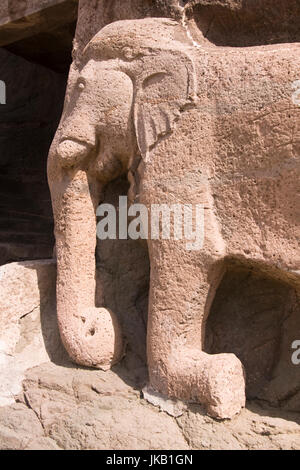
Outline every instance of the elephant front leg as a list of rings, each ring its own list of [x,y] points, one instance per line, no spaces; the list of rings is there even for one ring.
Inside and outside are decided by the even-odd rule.
[[[162,241],[151,241],[150,246],[151,272],[148,330],[148,358],[150,382],[152,387],[164,395],[188,401],[198,402],[206,406],[208,412],[211,416],[219,418],[230,418],[241,410],[245,403],[245,381],[243,367],[238,358],[233,354],[209,355],[203,351],[204,333],[205,323],[214,294],[222,275],[222,267],[219,262],[212,262],[199,253],[186,251],[181,244]]]

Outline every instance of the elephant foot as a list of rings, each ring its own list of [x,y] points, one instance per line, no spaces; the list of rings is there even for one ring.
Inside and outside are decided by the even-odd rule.
[[[156,374],[150,374],[150,381],[152,386],[162,394],[185,401],[194,402],[204,405],[208,414],[213,417],[219,419],[228,419],[239,413],[244,406],[246,401],[245,390],[245,374],[242,364],[234,354],[224,354],[210,355],[198,350],[189,349],[171,356],[162,368],[156,369]],[[161,371],[157,376],[157,370]]]
[[[207,365],[203,372],[203,376],[199,379],[206,383],[206,401],[207,411],[210,416],[221,419],[230,418],[239,413],[246,403],[245,386],[245,372],[242,364],[238,358],[233,354],[220,354],[208,356]]]
[[[96,368],[104,370],[108,370],[115,364],[121,360],[124,354],[124,344],[120,325],[113,312],[105,308],[96,308],[91,307],[86,309],[76,316],[73,316],[71,321],[67,316],[64,322],[60,319],[59,323],[61,336],[64,345],[71,359],[77,364]]]

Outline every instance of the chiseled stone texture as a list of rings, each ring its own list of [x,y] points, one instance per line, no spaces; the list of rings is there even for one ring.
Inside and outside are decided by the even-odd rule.
[[[149,17],[156,17],[175,18],[179,19],[181,17],[182,9],[178,0],[111,0],[108,2],[105,0],[100,0],[91,2],[90,0],[79,0],[78,20],[74,48],[75,55],[80,56],[84,48],[95,34],[103,27],[115,21],[139,19]]]
[[[298,109],[291,104],[292,82],[299,77],[299,34],[293,22],[282,22],[283,2],[278,2],[274,15],[267,16],[270,28],[263,24],[271,1],[247,2],[235,0],[189,1],[195,19],[177,25],[176,39],[188,48],[195,61],[198,92],[196,107],[190,106],[183,112],[174,132],[151,148],[152,164],[143,169],[149,189],[144,200],[154,194],[153,202],[169,202],[166,198],[180,187],[179,195],[185,203],[192,194],[196,202],[205,202],[212,215],[208,229],[211,239],[206,247],[207,260],[191,259],[186,253],[169,246],[150,250],[150,262],[160,260],[154,267],[151,302],[155,298],[159,334],[150,332],[152,350],[160,359],[168,342],[170,314],[159,317],[158,313],[175,311],[179,318],[192,307],[202,309],[209,289],[207,258],[214,253],[234,255],[251,269],[264,267],[264,275],[275,278],[271,289],[278,287],[277,281],[289,283],[294,287],[279,296],[283,314],[291,314],[287,321],[289,331],[297,327],[297,301],[294,288],[299,284],[298,246],[296,240],[298,217],[296,200],[299,164],[296,157],[299,150]],[[191,406],[177,421],[140,400],[139,391],[146,380],[143,358],[145,354],[145,311],[149,274],[149,263],[143,246],[126,244],[134,267],[141,260],[144,266],[141,270],[126,268],[126,248],[120,260],[110,243],[98,247],[98,295],[118,316],[129,339],[128,354],[122,365],[107,373],[48,364],[29,371],[18,399],[20,403],[0,409],[0,440],[2,448],[61,448],[65,449],[140,448],[246,448],[299,449],[299,415],[255,407],[244,410],[230,422],[217,422],[205,415],[199,406]],[[163,0],[155,2],[128,1],[94,2],[82,0],[74,53],[75,61],[70,76],[70,90],[74,84],[83,48],[100,28],[116,20],[167,16],[180,20],[180,2]],[[283,400],[296,399],[288,409],[298,409],[296,378],[291,390],[282,390],[282,377],[272,382],[265,394],[256,388],[263,375],[268,376],[267,366],[262,362],[256,370],[249,358],[258,347],[254,339],[247,343],[248,350],[244,356],[237,346],[235,352],[250,369],[248,384],[256,395],[278,405]],[[156,383],[171,394],[188,395],[189,373],[199,350],[166,364],[171,377],[162,377]],[[20,349],[24,358],[23,346],[31,343],[27,320],[31,318],[26,303],[23,318],[8,309],[12,323],[6,331],[2,357],[7,361],[7,351]],[[161,62],[179,74],[169,85],[156,90],[155,82],[149,81],[153,104],[164,91],[180,92],[185,76],[176,57],[176,65],[164,55]],[[158,24],[168,45],[169,30],[176,26],[170,21],[148,21],[148,27],[155,41]],[[230,337],[212,341],[215,351],[231,353],[233,349],[225,350]],[[78,247],[78,263],[72,266],[80,278],[84,255]],[[216,333],[224,329],[212,315],[211,325]],[[283,335],[285,354],[289,354],[290,336]],[[90,279],[94,280],[94,246],[92,246]],[[299,10],[295,0],[289,10],[297,20]],[[282,36],[281,24],[290,24],[288,35]],[[213,372],[223,372],[222,356]],[[266,352],[272,357],[274,333]],[[146,31],[135,23],[142,42]],[[80,131],[87,123],[79,112],[79,123]],[[135,349],[135,340],[141,330],[143,339]],[[27,287],[22,284],[16,290],[27,295]],[[19,322],[25,326],[24,334],[20,339]],[[94,298],[93,286],[83,286]],[[134,23],[121,23],[121,32]],[[20,388],[12,386],[10,393],[14,396]],[[30,433],[26,424],[19,426],[22,419],[31,425]],[[241,373],[241,364],[230,357]],[[263,347],[267,338],[261,327]],[[89,240],[82,231],[83,246]],[[115,269],[120,276],[112,283]],[[37,296],[31,311],[37,311]],[[231,392],[221,380],[221,389]],[[162,124],[160,113],[154,124]],[[286,357],[276,365],[283,368]],[[209,359],[206,355],[206,369],[210,370]],[[168,156],[168,163],[162,162],[161,156]],[[140,326],[134,331],[134,317]],[[151,127],[147,121],[145,128],[151,134]],[[187,331],[196,331],[184,322]],[[131,60],[126,49],[124,60]],[[92,218],[82,221],[84,228]],[[217,284],[214,275],[209,283]],[[115,289],[122,292],[113,298]],[[250,324],[245,322],[243,335]],[[28,282],[37,284],[36,277]],[[199,265],[204,268],[199,277]],[[215,415],[223,417],[218,409]],[[172,73],[163,75],[167,80]],[[108,30],[114,34],[113,26]]]
[[[100,280],[104,302],[95,303],[95,258],[96,236],[95,210],[109,183],[127,173],[130,184],[129,196],[151,209],[154,204],[202,204],[205,208],[205,243],[195,251],[188,250],[184,241],[148,240],[150,264],[150,291],[148,308],[147,357],[151,387],[166,396],[206,404],[210,416],[229,418],[238,413],[245,403],[245,379],[242,362],[231,351],[208,355],[204,348],[205,325],[213,299],[223,275],[232,261],[248,270],[253,269],[271,279],[291,285],[290,295],[299,287],[299,207],[297,198],[299,182],[299,107],[293,98],[293,84],[299,77],[299,36],[292,23],[288,23],[288,34],[282,38],[281,12],[285,12],[283,2],[279,2],[278,11],[270,17],[272,36],[263,25],[258,8],[246,2],[191,2],[184,13],[182,5],[157,1],[155,14],[145,3],[139,10],[139,3],[132,0],[121,4],[117,1],[110,4],[81,2],[72,67],[70,74],[63,116],[49,154],[48,172],[56,227],[58,273],[57,294],[59,326],[63,343],[71,358],[78,364],[101,368],[106,355],[101,348],[109,346],[103,341],[100,305],[107,307],[116,314],[107,301],[107,285]],[[202,21],[204,12],[225,13],[224,20],[228,27],[234,24],[237,33],[235,44],[218,18],[207,27]],[[106,368],[122,358],[118,347]],[[115,328],[117,341],[111,340],[110,350],[119,343],[120,328]],[[266,20],[270,2],[265,0],[262,15]],[[99,248],[98,271],[106,254]],[[299,7],[293,1],[291,10],[299,17]],[[168,18],[156,17],[161,6]],[[259,35],[256,42],[251,25]],[[112,315],[111,326],[119,315]],[[168,14],[163,7],[170,7]]]

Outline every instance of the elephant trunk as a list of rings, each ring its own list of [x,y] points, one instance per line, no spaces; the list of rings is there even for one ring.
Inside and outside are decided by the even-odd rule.
[[[54,212],[58,275],[57,282],[57,308],[58,322],[62,341],[72,360],[78,364],[105,369],[109,368],[123,356],[123,343],[120,328],[114,314],[105,308],[97,308],[95,304],[96,277],[95,262],[96,236],[96,219],[95,212],[99,197],[98,183],[89,178],[86,171],[78,170],[65,171],[57,168],[53,169],[49,163],[48,171]]]

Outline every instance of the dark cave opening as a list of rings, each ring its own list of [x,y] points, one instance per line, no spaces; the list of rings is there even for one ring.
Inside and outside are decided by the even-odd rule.
[[[67,17],[68,22],[53,29],[49,21],[49,27],[31,36],[27,34],[21,39],[11,42],[10,35],[1,30],[0,67],[0,79],[6,84],[6,104],[0,106],[0,265],[15,261],[51,258],[53,254],[54,239],[53,234],[53,218],[50,195],[47,179],[47,160],[48,152],[62,112],[68,72],[72,58],[71,54],[76,22]]]
[[[245,267],[235,267],[227,271],[217,291],[206,325],[205,349],[209,354],[228,353],[234,353],[244,365],[246,373],[246,395],[249,400],[257,399],[276,407],[280,407],[288,411],[300,411],[300,367],[292,363],[292,343],[298,339],[300,328],[300,301],[299,294],[292,286]]]

